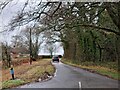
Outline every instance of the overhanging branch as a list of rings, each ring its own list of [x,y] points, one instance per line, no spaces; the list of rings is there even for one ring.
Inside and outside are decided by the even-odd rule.
[[[106,31],[106,32],[110,32],[120,36],[120,32],[118,32],[108,28],[102,27],[91,25],[77,24],[79,25],[75,25],[73,26],[67,25],[67,27],[72,28],[80,26],[88,28],[93,28]]]

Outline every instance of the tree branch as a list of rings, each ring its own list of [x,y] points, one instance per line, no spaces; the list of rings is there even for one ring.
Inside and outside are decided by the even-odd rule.
[[[58,6],[52,14],[52,17],[60,7],[62,3],[61,1]]]
[[[89,27],[97,29],[101,30],[99,29],[106,31],[107,32],[111,32],[115,34],[120,36],[120,32],[115,31],[111,29],[102,27],[91,25],[77,24],[79,25],[75,25],[73,26],[67,25],[67,27],[72,28],[80,26],[88,28],[86,27],[90,28]]]

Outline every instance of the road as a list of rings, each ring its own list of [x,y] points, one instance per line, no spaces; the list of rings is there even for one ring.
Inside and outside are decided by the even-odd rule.
[[[19,87],[20,88],[118,88],[118,81],[116,80],[111,79],[104,76],[102,76],[98,74],[92,73],[88,71],[78,68],[67,65],[64,64],[60,62],[61,63],[52,63],[54,64],[56,68],[56,72],[54,77],[50,80],[45,82],[36,82],[24,85]]]

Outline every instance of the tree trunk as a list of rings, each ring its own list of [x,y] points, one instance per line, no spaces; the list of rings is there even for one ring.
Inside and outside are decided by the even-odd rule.
[[[73,55],[73,59],[76,60],[76,43],[74,43],[74,48]]]
[[[93,44],[94,54],[93,62],[97,61],[96,60],[96,45],[95,40],[93,40]]]
[[[30,40],[29,45],[30,43],[29,51],[30,49],[30,66],[32,63],[32,45],[31,32],[31,28],[30,31]]]

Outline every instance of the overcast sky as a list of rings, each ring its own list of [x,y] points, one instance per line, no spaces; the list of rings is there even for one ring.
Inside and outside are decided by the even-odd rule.
[[[8,28],[6,27],[12,18],[14,18],[14,16],[16,16],[18,11],[21,10],[24,5],[26,1],[27,0],[14,0],[6,6],[0,15],[0,32],[5,30]],[[20,33],[20,31],[16,30],[9,32],[0,33],[0,41],[6,41],[10,43],[11,39],[11,36],[15,35]],[[56,43],[57,48],[58,47],[54,53],[55,54],[62,54],[62,56],[64,52],[62,46],[61,48],[60,43]],[[40,49],[40,53],[38,54],[49,54],[49,52],[48,51],[41,48]],[[40,2],[40,0],[31,0],[32,2],[30,4],[31,6],[38,1]],[[46,2],[48,0],[42,0],[42,2]]]
[[[8,28],[8,24],[9,24],[11,19],[16,15],[17,15],[17,12],[23,7],[25,0],[14,0],[8,4],[2,11],[0,15],[0,32],[6,30]],[[0,33],[0,41],[9,41],[10,43],[10,40],[11,36],[17,34],[15,33],[19,34],[19,31],[16,30],[11,32],[6,32]]]

